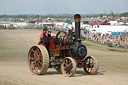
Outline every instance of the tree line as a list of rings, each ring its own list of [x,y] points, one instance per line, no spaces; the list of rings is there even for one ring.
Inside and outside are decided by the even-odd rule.
[[[126,12],[119,15],[122,17],[128,17],[128,12]]]
[[[0,14],[0,18],[25,18],[23,19],[31,18],[40,18],[38,19],[42,18],[46,18],[48,17],[55,18],[73,18],[74,14],[52,14],[42,15],[30,14],[26,14],[12,15],[2,14],[1,16]],[[110,16],[110,14],[81,14],[81,17],[96,17],[101,16],[102,17],[104,15]],[[115,17],[128,17],[128,12],[124,12],[126,13],[116,14],[115,13]]]

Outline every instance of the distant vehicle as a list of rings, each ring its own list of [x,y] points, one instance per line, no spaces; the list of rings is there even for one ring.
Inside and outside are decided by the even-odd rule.
[[[8,29],[12,30],[10,29],[14,30],[16,28],[12,25],[14,24],[10,24],[10,26],[8,26]]]

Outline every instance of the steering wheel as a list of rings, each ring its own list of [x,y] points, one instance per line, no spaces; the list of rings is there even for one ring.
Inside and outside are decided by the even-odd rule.
[[[56,35],[57,42],[59,42],[60,40],[60,42],[67,38],[67,33],[63,31],[59,31]]]

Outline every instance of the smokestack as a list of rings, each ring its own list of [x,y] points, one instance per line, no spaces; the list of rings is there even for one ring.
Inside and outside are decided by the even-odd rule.
[[[80,37],[80,24],[81,16],[79,14],[75,14],[74,16],[75,24],[75,28],[76,36],[76,40],[79,41]]]

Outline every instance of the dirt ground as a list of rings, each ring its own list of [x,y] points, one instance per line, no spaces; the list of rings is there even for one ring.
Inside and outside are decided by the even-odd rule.
[[[42,30],[33,30],[27,29],[24,29],[20,30],[0,30],[0,85],[128,85],[128,52],[124,52],[110,51],[107,49],[98,49],[103,47],[101,46],[98,47],[100,48],[94,48],[91,46],[89,46],[87,47],[88,51],[88,55],[91,55],[96,57],[99,63],[99,69],[97,74],[95,75],[88,75],[84,72],[82,68],[81,69],[77,69],[76,73],[74,77],[64,77],[63,74],[61,74],[57,73],[55,69],[53,68],[48,69],[47,73],[44,75],[35,75],[29,70],[27,62],[27,54],[30,47],[37,44],[39,40],[39,35],[41,31]]]

